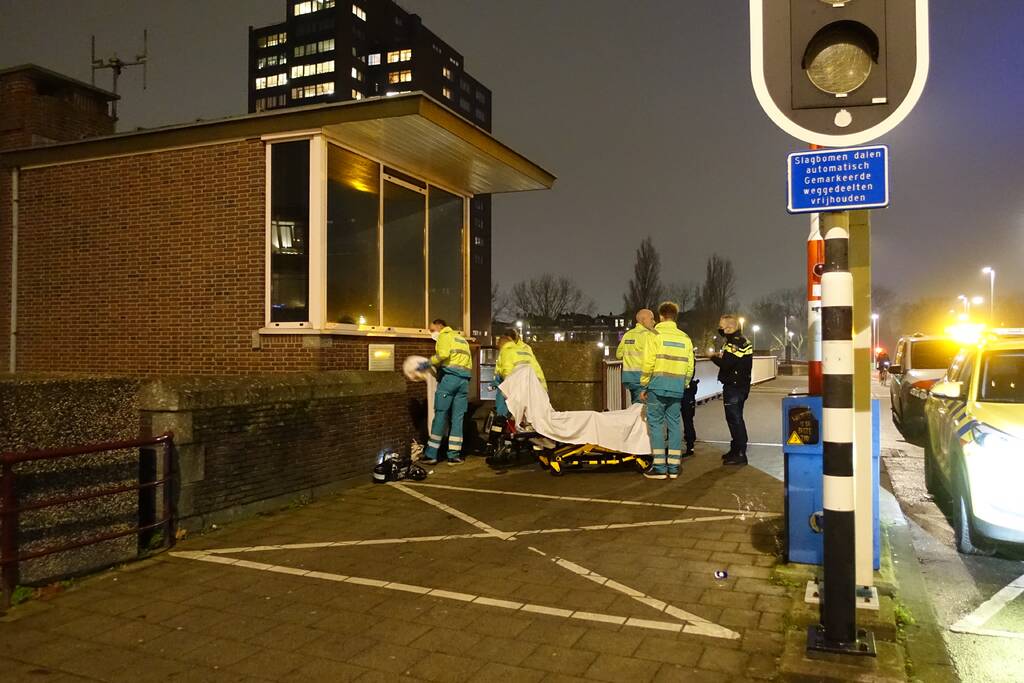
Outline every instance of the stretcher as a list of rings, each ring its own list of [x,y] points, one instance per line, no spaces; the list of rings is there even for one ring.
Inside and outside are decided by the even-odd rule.
[[[641,406],[635,406],[619,411],[576,411],[562,412],[554,411],[547,396],[534,372],[528,367],[522,367],[505,380],[498,389],[505,395],[511,415],[506,428],[512,444],[528,442],[541,465],[557,477],[566,471],[592,466],[629,464],[642,471],[650,466],[652,459],[647,429]],[[529,425],[524,429],[517,428],[521,424]]]

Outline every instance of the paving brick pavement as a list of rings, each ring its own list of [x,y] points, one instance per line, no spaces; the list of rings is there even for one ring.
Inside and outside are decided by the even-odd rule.
[[[529,466],[498,475],[476,457],[460,468],[438,468],[426,482],[397,486],[366,485],[302,507],[241,522],[180,543],[172,553],[83,580],[58,597],[21,606],[0,621],[0,665],[5,683],[24,680],[359,681],[407,679],[437,681],[677,680],[739,681],[773,679],[783,646],[788,590],[769,581],[780,547],[782,483],[755,468],[720,468],[717,448],[701,444],[678,481],[648,481],[629,470],[574,472],[558,478]],[[727,570],[727,579],[715,579],[715,570]]]

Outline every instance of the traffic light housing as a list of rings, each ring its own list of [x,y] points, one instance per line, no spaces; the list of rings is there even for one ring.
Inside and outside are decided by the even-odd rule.
[[[840,147],[867,143],[891,130],[908,115],[922,93],[927,76],[929,57],[928,26],[928,0],[750,0],[751,46],[751,74],[756,96],[769,117],[787,133],[807,143],[828,147]]]

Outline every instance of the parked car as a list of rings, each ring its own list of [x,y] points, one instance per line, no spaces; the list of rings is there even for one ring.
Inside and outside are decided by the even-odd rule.
[[[924,471],[927,489],[940,500],[951,500],[955,535],[958,549],[965,554],[991,549],[989,541],[1024,543],[1024,498],[1021,494],[1021,484],[1024,480],[1024,328],[994,335],[974,347],[966,348],[959,353],[943,378],[932,387],[926,405],[928,436],[925,448]]]
[[[960,344],[946,337],[915,335],[899,339],[894,360],[889,368],[892,421],[906,440],[917,445],[923,445],[926,438],[926,426],[924,408],[929,389],[943,376],[960,349]]]

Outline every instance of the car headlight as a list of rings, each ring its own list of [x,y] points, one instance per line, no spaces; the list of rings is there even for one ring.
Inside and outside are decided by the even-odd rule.
[[[971,431],[975,445],[987,454],[1006,455],[1016,454],[1023,445],[1020,441],[1009,435],[985,425],[978,423],[973,426]]]

